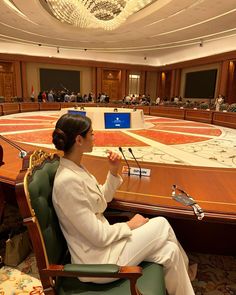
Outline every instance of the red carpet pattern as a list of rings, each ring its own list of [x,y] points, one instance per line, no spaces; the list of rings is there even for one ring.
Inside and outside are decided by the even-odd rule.
[[[97,147],[118,147],[122,145],[123,146],[141,146],[143,147],[148,145],[145,143],[129,136],[119,131],[111,132],[113,131],[106,131],[108,132],[100,131],[94,131],[94,146]],[[5,135],[7,138],[15,141],[22,142],[26,142],[40,145],[41,144],[50,144],[52,141],[52,130],[44,130],[31,132],[27,132],[9,135]],[[31,129],[35,129],[33,128],[28,128]],[[44,127],[40,127],[40,129],[42,128]],[[19,130],[23,130],[21,129],[19,128]]]
[[[33,132],[18,133],[9,135],[3,135],[6,137],[11,140],[13,140],[19,142],[29,143],[38,144],[40,147],[40,144],[51,144],[52,140],[52,131],[53,129],[49,130],[44,130],[38,131],[36,130]],[[40,129],[42,129],[41,127]]]
[[[126,134],[121,131],[105,131],[107,132],[101,131],[94,131],[95,137],[94,135],[95,142],[94,146],[97,147],[101,147],[105,146],[110,147],[117,147],[121,146],[125,147],[136,146],[147,146],[147,144],[137,139],[133,138]]]
[[[162,132],[160,132],[152,130],[138,130],[136,131],[130,131],[133,133],[159,142],[168,145],[181,144],[188,143],[199,142],[210,139],[211,138],[202,137],[198,136],[194,136],[182,134]]]
[[[55,116],[57,120],[58,117],[60,116],[57,114],[53,115],[49,115],[51,116],[44,115],[46,116],[42,115],[41,116],[39,115],[34,115],[25,117],[27,116],[20,116],[18,117],[17,115],[17,118],[24,119],[36,119],[43,120],[47,120],[52,121],[50,120],[55,120]]]
[[[22,119],[18,120],[20,119],[13,120],[15,119],[9,119],[8,120],[7,115],[5,119],[0,119],[0,125],[1,125],[5,126],[3,125],[14,124],[18,124],[16,125],[20,124],[24,125],[25,124],[45,124],[50,123],[51,119],[50,122],[48,119],[48,123],[46,120],[41,121],[43,120],[39,120],[35,119],[36,120],[24,119],[26,118]]]
[[[6,125],[4,126],[0,125],[0,131],[1,133],[4,132],[21,131],[24,130],[34,130],[39,129],[50,128],[53,126],[43,124],[41,125],[33,125],[31,124],[27,125],[20,124],[16,125]],[[16,134],[15,137],[10,137],[14,140],[16,140],[17,136]],[[24,137],[23,135],[23,138],[26,138],[26,133]]]

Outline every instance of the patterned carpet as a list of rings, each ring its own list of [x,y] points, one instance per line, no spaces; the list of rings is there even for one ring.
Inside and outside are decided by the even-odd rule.
[[[132,161],[132,157],[126,148],[131,146],[136,158],[140,161],[181,165],[201,166],[225,168],[236,168],[236,130],[228,128],[197,122],[168,118],[148,116],[144,116],[145,123],[144,128],[138,129],[106,130],[94,128],[95,137],[95,143],[92,155],[105,157],[107,148],[119,152],[118,147],[121,146],[124,148],[124,153],[127,159]],[[5,116],[0,119],[0,133],[11,140],[16,141],[19,145],[22,143],[28,143],[40,147],[55,148],[51,142],[51,135],[57,120],[62,114],[68,111],[68,109],[64,109],[60,111],[48,111],[14,114]]]
[[[191,262],[198,262],[198,272],[197,277],[193,282],[194,289],[196,295],[236,295],[236,257],[228,256],[222,256],[192,253],[189,256]],[[39,278],[35,258],[32,252],[22,264],[15,268],[5,266],[0,269],[0,295],[21,295],[25,294],[36,295],[43,295],[42,288]]]

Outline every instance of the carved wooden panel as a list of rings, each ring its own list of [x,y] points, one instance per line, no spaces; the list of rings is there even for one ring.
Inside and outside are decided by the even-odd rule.
[[[202,110],[198,110],[186,109],[185,112],[185,119],[187,120],[191,120],[200,122],[209,123],[211,124],[212,123],[212,119],[213,113],[210,111]]]
[[[4,84],[4,89],[5,95],[4,95],[6,99],[6,100],[14,96],[14,86],[13,73],[5,73],[3,74]]]
[[[117,80],[103,80],[102,91],[102,92],[106,93],[109,97],[111,99],[119,99],[119,81]]]
[[[4,96],[5,93],[4,88],[4,80],[3,75],[5,74],[0,72],[0,96]]]
[[[0,96],[3,96],[5,99],[5,101],[10,101],[13,96],[15,96],[15,83],[14,78],[13,63],[9,62],[10,63],[0,62]]]
[[[102,73],[102,92],[108,95],[110,99],[115,100],[120,99],[120,70],[106,69],[104,69]]]

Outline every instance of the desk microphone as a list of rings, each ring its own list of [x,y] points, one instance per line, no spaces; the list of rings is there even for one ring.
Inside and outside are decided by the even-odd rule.
[[[132,149],[130,148],[128,148],[128,150],[131,154],[137,165],[139,169],[139,175],[141,179],[142,174],[141,167],[138,162],[136,158],[133,153]]]
[[[128,176],[130,176],[130,166],[124,154],[122,147],[119,147],[119,151],[120,151],[125,161],[128,168]]]
[[[14,147],[15,148],[20,151],[19,153],[19,157],[22,158],[23,158],[27,155],[27,151],[23,150],[20,146],[16,144],[12,141],[9,139],[5,137],[0,134],[0,139],[1,139],[6,142],[10,145]]]

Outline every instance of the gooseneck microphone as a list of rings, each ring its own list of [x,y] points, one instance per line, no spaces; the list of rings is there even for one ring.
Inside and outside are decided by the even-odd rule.
[[[122,147],[119,147],[119,151],[120,151],[125,161],[128,168],[128,176],[130,176],[130,166],[124,154]]]
[[[27,154],[27,151],[24,150],[18,145],[9,139],[5,137],[0,134],[0,139],[1,139],[6,142],[10,145],[14,147],[15,148],[20,151],[19,156],[20,158],[24,158]]]
[[[136,158],[133,153],[132,149],[130,148],[128,148],[128,150],[131,154],[137,165],[139,169],[139,175],[140,179],[142,175],[141,167],[138,162]]]

